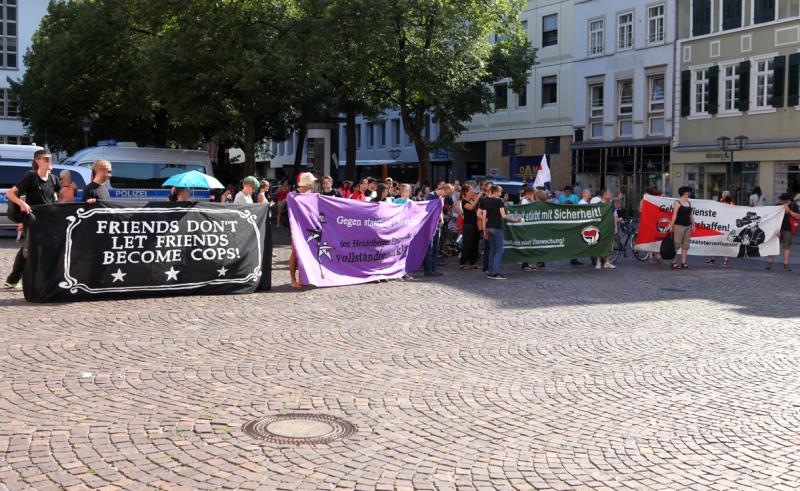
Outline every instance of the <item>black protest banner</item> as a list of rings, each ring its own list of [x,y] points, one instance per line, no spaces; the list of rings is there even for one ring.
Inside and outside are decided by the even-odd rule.
[[[122,202],[99,202],[93,205],[82,203],[59,204],[34,207],[35,218],[30,225],[30,247],[23,280],[25,299],[34,302],[69,301],[113,297],[160,295],[246,293],[270,288],[272,249],[272,241],[267,220],[267,207],[262,205],[231,205],[208,203]]]

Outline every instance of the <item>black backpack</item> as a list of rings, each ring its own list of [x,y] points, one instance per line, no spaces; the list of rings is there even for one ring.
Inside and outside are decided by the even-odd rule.
[[[663,259],[668,261],[674,259],[676,255],[676,250],[674,240],[672,235],[667,235],[661,242],[660,250],[660,254]]]
[[[6,215],[10,220],[15,223],[23,223],[25,220],[25,215],[17,204],[9,200],[8,199]]]

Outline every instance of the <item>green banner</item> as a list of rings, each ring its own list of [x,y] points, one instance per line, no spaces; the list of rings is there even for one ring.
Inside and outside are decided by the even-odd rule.
[[[613,213],[611,204],[583,205],[561,205],[539,202],[533,204],[514,206],[505,206],[506,214],[515,217],[521,217],[525,221],[518,223],[505,222],[504,227],[505,245],[503,263],[546,262],[609,255],[613,247],[614,225]]]

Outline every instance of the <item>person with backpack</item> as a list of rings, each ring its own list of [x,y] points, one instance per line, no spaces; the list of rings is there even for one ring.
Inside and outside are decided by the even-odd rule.
[[[778,205],[784,206],[785,211],[779,235],[781,247],[783,252],[783,263],[784,271],[791,272],[789,262],[793,235],[797,232],[798,226],[798,219],[800,219],[800,209],[792,199],[792,195],[788,193],[783,193],[778,200]],[[775,256],[769,256],[767,270],[771,270],[773,262]]]
[[[9,207],[17,206],[27,222],[32,215],[32,206],[56,203],[57,193],[61,191],[60,180],[52,172],[52,156],[47,150],[38,150],[33,154],[34,170],[26,172],[17,184],[8,191],[7,196]],[[28,254],[30,242],[30,233],[26,233],[23,247],[17,253],[12,269],[3,287],[7,289],[21,289],[21,280]],[[25,200],[21,200],[21,196],[25,196]]]
[[[688,269],[687,259],[690,242],[691,231],[695,229],[695,222],[693,214],[693,208],[689,200],[692,190],[689,186],[684,186],[679,189],[679,200],[675,202],[673,213],[669,229],[673,237],[676,251],[679,247],[681,251],[681,261],[680,267],[674,258],[671,268],[676,269]]]

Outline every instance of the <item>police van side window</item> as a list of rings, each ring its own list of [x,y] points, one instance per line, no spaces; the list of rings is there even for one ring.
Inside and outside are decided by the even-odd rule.
[[[163,181],[159,179],[158,172],[158,164],[148,163],[126,163],[112,162],[112,169],[111,186],[114,188],[128,189],[151,188],[159,188]]]
[[[17,184],[26,171],[30,170],[30,166],[18,166],[0,165],[0,189],[9,189]]]

